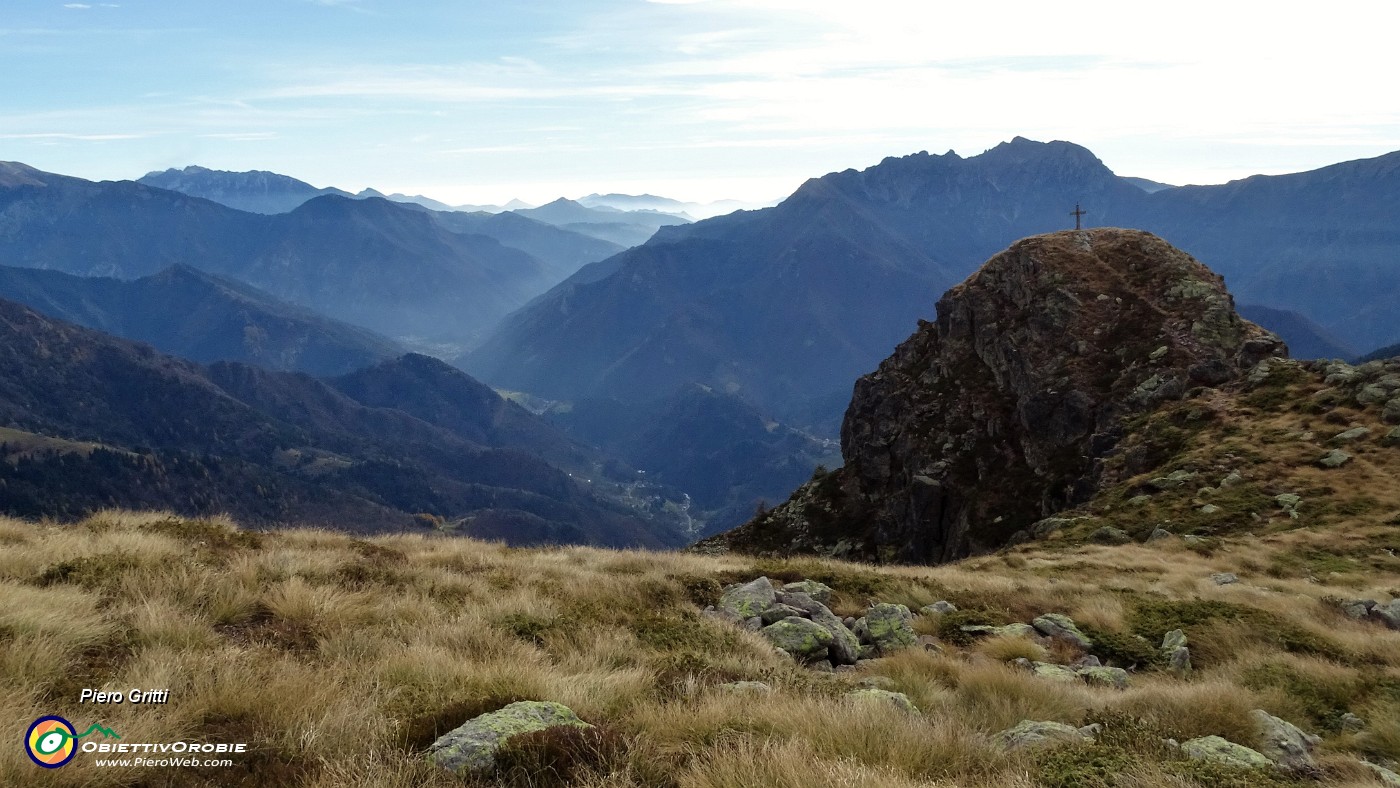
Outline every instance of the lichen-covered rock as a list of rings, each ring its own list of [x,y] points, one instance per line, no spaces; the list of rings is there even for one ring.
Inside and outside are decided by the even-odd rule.
[[[936,322],[924,322],[877,370],[857,381],[841,432],[843,468],[803,485],[787,502],[721,538],[736,548],[782,545],[787,549],[830,555],[839,544],[848,559],[937,564],[1004,545],[1010,537],[1087,500],[1104,485],[1151,469],[1128,463],[1110,468],[1101,461],[1121,448],[1129,418],[1196,387],[1223,384],[1285,349],[1277,337],[1240,318],[1220,276],[1156,236],[1136,230],[1098,228],[1036,236],[1018,241],[940,299]],[[1160,347],[1168,348],[1154,363],[1127,364],[1120,351],[1131,348],[1140,359]]]
[[[1078,674],[1087,683],[1097,686],[1105,686],[1120,689],[1126,689],[1129,683],[1129,675],[1126,670],[1114,667],[1098,666],[1088,666],[1077,669]]]
[[[1371,600],[1349,599],[1341,602],[1339,606],[1344,614],[1348,617],[1357,620],[1363,620],[1367,618],[1371,612],[1378,604],[1376,600]]]
[[[1346,452],[1339,449],[1333,449],[1317,461],[1318,464],[1326,468],[1336,468],[1341,466],[1352,460],[1352,456]]]
[[[917,637],[911,625],[913,617],[907,606],[880,602],[869,609],[865,617],[871,642],[881,654],[886,655],[917,644]]]
[[[1282,768],[1291,771],[1309,771],[1317,767],[1311,753],[1321,742],[1320,738],[1305,732],[1288,722],[1274,716],[1263,710],[1257,709],[1250,712],[1250,716],[1256,728],[1261,744],[1259,752]]]
[[[850,691],[846,697],[859,702],[872,702],[890,704],[903,711],[916,715],[920,714],[919,710],[905,694],[876,688],[867,688]]]
[[[460,776],[479,775],[487,772],[494,766],[496,753],[509,739],[515,736],[561,726],[587,728],[593,727],[578,718],[572,710],[560,703],[533,701],[520,701],[509,705],[497,711],[478,716],[436,740],[429,748],[427,758],[432,762]]]
[[[1250,748],[1229,741],[1219,736],[1212,735],[1189,740],[1181,743],[1181,750],[1192,758],[1213,761],[1227,765],[1242,768],[1273,768],[1273,762],[1262,754]]]
[[[747,619],[761,614],[776,603],[776,593],[768,577],[761,577],[747,583],[731,587],[724,591],[717,608],[741,619]]]
[[[1161,648],[1164,651],[1170,651],[1188,645],[1188,641],[1184,631],[1180,629],[1168,631],[1164,636]]]
[[[1125,544],[1131,540],[1130,535],[1121,529],[1110,526],[1104,526],[1097,529],[1089,535],[1089,540],[1097,544],[1118,545]]]
[[[763,611],[761,618],[764,625],[769,625],[790,616],[794,616],[803,617],[806,611],[794,606],[779,602]]]
[[[924,615],[940,615],[953,612],[957,612],[958,608],[953,604],[945,600],[941,600],[932,604],[920,608],[920,613]]]
[[[1393,630],[1400,630],[1400,598],[1394,598],[1387,604],[1377,604],[1371,608],[1368,615],[1370,619],[1379,623]]]
[[[1175,539],[1175,535],[1171,532],[1161,527],[1155,527],[1145,540],[1148,543],[1152,543]]]
[[[1031,669],[1036,677],[1068,683],[1078,683],[1082,681],[1079,673],[1073,669],[1051,663],[1039,662],[1031,662]]]
[[[798,592],[806,594],[816,601],[824,605],[829,605],[833,591],[830,587],[816,581],[806,579],[799,581],[786,583],[782,588],[782,592]]]
[[[1033,620],[1032,625],[1036,630],[1048,636],[1064,640],[1080,648],[1087,650],[1092,649],[1093,641],[1081,632],[1070,617],[1062,614],[1053,613],[1043,615]]]
[[[1189,648],[1182,646],[1166,652],[1165,656],[1168,669],[1174,672],[1181,673],[1186,673],[1192,671],[1192,666]]]
[[[808,619],[791,616],[764,628],[760,631],[775,647],[781,649],[800,661],[807,662],[825,658],[833,637],[825,628]]]
[[[1013,727],[996,734],[996,739],[1007,751],[1058,743],[1090,741],[1092,737],[1087,733],[1072,726],[1060,722],[1024,720]]]

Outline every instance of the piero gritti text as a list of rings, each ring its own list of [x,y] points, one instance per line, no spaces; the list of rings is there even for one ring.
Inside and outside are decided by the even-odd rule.
[[[124,692],[118,691],[103,691],[90,688],[83,688],[80,693],[78,703],[109,704],[120,704],[125,703],[147,705],[162,705],[168,703],[170,694],[170,689],[144,689],[134,688]]]

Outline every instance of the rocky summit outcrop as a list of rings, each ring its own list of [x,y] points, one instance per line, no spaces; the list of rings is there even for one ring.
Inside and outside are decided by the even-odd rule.
[[[1238,379],[1262,359],[1288,353],[1279,338],[1240,317],[1221,277],[1187,254],[1146,232],[1108,228],[1047,234],[1020,240],[940,299],[935,323],[924,322],[875,372],[858,380],[842,428],[843,469],[815,476],[785,503],[716,540],[729,547],[758,552],[811,552],[875,561],[942,562],[991,549],[1026,535],[1045,517],[1088,500],[1104,483],[1103,460],[1115,453],[1135,417],[1198,387],[1216,386]],[[1143,457],[1123,464],[1132,474],[1144,471],[1161,458]]]

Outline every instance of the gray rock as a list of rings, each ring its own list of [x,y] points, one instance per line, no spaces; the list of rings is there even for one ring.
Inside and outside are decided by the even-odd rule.
[[[1141,494],[1129,498],[1125,503],[1130,506],[1139,506],[1147,503],[1151,501],[1151,496],[1146,494]]]
[[[917,644],[917,637],[911,626],[913,615],[906,606],[886,603],[878,603],[868,610],[865,618],[871,642],[883,656]]]
[[[956,606],[947,601],[938,601],[931,605],[927,605],[920,609],[920,613],[926,615],[944,614],[958,611]]]
[[[1161,648],[1162,651],[1171,651],[1188,645],[1188,641],[1184,631],[1179,629],[1167,632],[1164,636]]]
[[[1062,614],[1053,613],[1043,615],[1033,620],[1032,625],[1037,631],[1048,636],[1064,640],[1086,651],[1092,648],[1094,642],[1081,632],[1070,617]]]
[[[1225,572],[1212,574],[1209,578],[1217,585],[1226,585],[1238,583],[1240,579],[1233,573]]]
[[[1363,760],[1358,762],[1372,772],[1382,785],[1388,788],[1400,788],[1400,774],[1378,765]]]
[[[1209,515],[1217,513],[1221,511],[1221,507],[1213,504],[1207,504],[1200,507],[1199,511],[1203,514]]]
[[[1145,541],[1149,543],[1159,542],[1169,540],[1174,540],[1175,536],[1172,532],[1160,527],[1156,527],[1148,536]]]
[[[1182,751],[1192,758],[1212,761],[1240,768],[1273,768],[1273,762],[1257,751],[1229,741],[1219,736],[1212,735],[1189,740],[1181,744]]]
[[[1040,678],[1068,683],[1079,683],[1083,680],[1078,672],[1069,668],[1059,665],[1037,661],[1031,663],[1031,669],[1034,675]]]
[[[1400,427],[1396,427],[1391,429],[1381,441],[1381,444],[1386,447],[1400,446]]]
[[[764,622],[762,618],[758,616],[754,616],[744,620],[742,627],[747,631],[754,632],[760,631],[764,627]]]
[[[1261,744],[1259,752],[1283,769],[1294,772],[1311,771],[1317,767],[1311,753],[1322,742],[1319,737],[1306,733],[1290,723],[1274,716],[1263,710],[1257,709],[1250,712],[1250,716],[1255,725]]]
[[[771,686],[763,682],[753,681],[738,681],[718,685],[717,689],[723,692],[738,694],[770,694],[774,691]]]
[[[863,616],[856,620],[853,626],[848,627],[857,637],[860,643],[865,644],[871,644],[867,618]]]
[[[905,694],[876,688],[866,688],[852,691],[846,694],[846,697],[858,702],[872,702],[892,705],[905,712],[916,715],[922,714]]]
[[[843,619],[843,623],[846,627],[854,632],[854,630],[857,620],[856,618],[849,616]]]
[[[1296,509],[1301,502],[1301,497],[1295,494],[1288,493],[1285,493],[1274,496],[1275,502],[1283,509],[1287,511],[1292,511]]]
[[[768,577],[760,577],[748,583],[733,586],[725,590],[718,605],[718,609],[731,614],[740,619],[747,619],[761,614],[776,603],[776,593]]]
[[[1400,598],[1395,598],[1385,605],[1378,604],[1369,611],[1370,620],[1376,621],[1393,630],[1400,630]]]
[[[1090,534],[1089,540],[1099,544],[1120,545],[1131,541],[1131,536],[1121,529],[1110,526],[1104,526],[1097,529]]]
[[[1016,725],[997,734],[995,738],[1004,749],[1012,751],[1024,748],[1033,748],[1053,744],[1089,741],[1092,737],[1081,729],[1060,722],[1024,720]]]
[[[813,609],[808,611],[812,621],[825,629],[832,637],[828,653],[831,663],[838,665],[853,665],[858,661],[860,652],[860,643],[857,637],[844,623],[822,604],[811,599]]]
[[[1030,531],[1035,538],[1044,538],[1057,531],[1073,523],[1074,521],[1066,518],[1050,517],[1038,521],[1031,526]]]
[[[777,595],[777,604],[785,605],[800,610],[804,614],[811,614],[819,610],[828,610],[825,606],[804,592],[792,591],[779,591]]]
[[[1080,733],[1090,737],[1096,737],[1102,733],[1103,725],[1100,723],[1094,723],[1078,728]]]
[[[555,727],[589,728],[594,727],[579,719],[568,707],[558,703],[534,701],[521,701],[509,705],[497,711],[481,715],[467,722],[436,740],[428,749],[427,756],[429,761],[460,776],[480,775],[490,771],[494,765],[496,752],[512,737]]]
[[[1192,666],[1189,648],[1182,646],[1166,652],[1166,656],[1167,666],[1169,670],[1179,673],[1186,673],[1192,671]]]
[[[1332,439],[1333,442],[1351,442],[1365,437],[1370,434],[1371,430],[1366,427],[1355,427],[1337,434]]]
[[[832,589],[819,582],[805,579],[800,581],[787,583],[781,589],[785,592],[797,592],[804,593],[823,605],[830,605]]]
[[[1097,686],[1105,686],[1120,689],[1126,689],[1129,683],[1129,676],[1126,670],[1113,667],[1085,667],[1079,668],[1076,672],[1086,683]]]
[[[768,625],[774,623],[790,616],[805,617],[806,611],[788,604],[779,602],[763,611],[761,618],[764,625]]]
[[[705,608],[701,616],[730,624],[737,624],[741,623],[743,619],[730,612],[716,609],[712,606]]]
[[[1352,460],[1352,456],[1346,452],[1339,449],[1333,449],[1317,461],[1317,464],[1327,468],[1337,468]]]
[[[1077,659],[1069,665],[1070,667],[1076,669],[1091,667],[1102,667],[1102,662],[1098,657],[1093,655],[1086,655]]]
[[[834,637],[825,628],[810,620],[793,616],[763,628],[761,632],[774,646],[788,653],[800,661],[809,662],[825,657]]]
[[[1386,422],[1392,424],[1400,423],[1400,396],[1388,401],[1383,408],[1382,419]]]
[[[1390,397],[1390,392],[1386,387],[1375,384],[1369,384],[1362,387],[1356,395],[1355,399],[1358,404],[1363,405],[1368,405],[1381,403],[1387,401]]]
[[[1243,476],[1237,471],[1232,471],[1222,479],[1219,485],[1222,489],[1233,487],[1245,482]]]
[[[1378,603],[1374,600],[1347,599],[1341,602],[1340,607],[1342,611],[1347,617],[1358,620],[1365,620],[1369,615],[1371,610],[1375,608]]]

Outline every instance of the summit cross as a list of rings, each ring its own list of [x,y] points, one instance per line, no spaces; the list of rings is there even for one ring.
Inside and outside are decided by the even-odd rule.
[[[1087,214],[1087,211],[1082,210],[1078,202],[1076,203],[1075,210],[1070,214],[1075,217],[1076,223],[1076,229],[1077,231],[1082,229],[1081,222],[1081,217]]]

